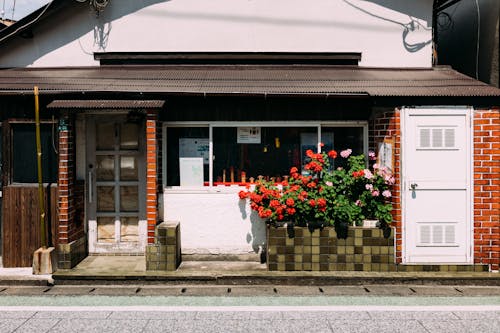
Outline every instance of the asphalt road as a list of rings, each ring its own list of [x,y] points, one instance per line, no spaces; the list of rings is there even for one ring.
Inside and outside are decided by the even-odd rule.
[[[383,285],[310,287],[286,286],[224,286],[176,285],[74,286],[57,285],[52,287],[5,286],[0,288],[0,332],[216,332],[301,332],[449,332],[500,332],[500,287]]]

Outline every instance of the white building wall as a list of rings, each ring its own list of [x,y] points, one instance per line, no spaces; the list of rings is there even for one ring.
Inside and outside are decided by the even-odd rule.
[[[266,235],[266,224],[250,208],[247,200],[240,200],[236,189],[223,193],[194,192],[165,190],[164,197],[164,221],[180,221],[182,254],[247,254],[258,253],[265,243]]]
[[[85,66],[98,65],[93,56],[93,52],[144,52],[148,51],[171,52],[196,51],[208,52],[212,51],[229,52],[245,51],[256,52],[362,52],[362,60],[360,65],[370,67],[430,67],[432,63],[432,49],[431,44],[432,0],[412,1],[388,0],[317,0],[313,1],[297,0],[169,0],[114,0],[98,18],[86,5],[79,5],[75,8],[62,11],[34,28],[34,39],[17,39],[3,47],[0,63],[0,67],[16,67]]]

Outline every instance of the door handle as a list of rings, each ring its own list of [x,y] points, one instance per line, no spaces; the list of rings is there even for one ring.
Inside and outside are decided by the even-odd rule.
[[[93,189],[92,180],[92,171],[89,171],[88,174],[88,202],[91,203],[92,203],[93,196],[92,195],[92,187]]]

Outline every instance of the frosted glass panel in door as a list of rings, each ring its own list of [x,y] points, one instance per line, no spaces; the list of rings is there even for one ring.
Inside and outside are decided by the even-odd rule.
[[[96,123],[96,150],[113,150],[115,143],[115,127],[114,123]]]
[[[115,210],[115,200],[114,191],[115,187],[113,186],[97,186],[97,208],[98,212],[114,212]]]
[[[114,169],[114,156],[110,155],[102,155],[100,156],[96,156],[96,173],[97,181],[114,181],[115,174]]]
[[[121,220],[121,241],[124,242],[138,242],[139,240],[138,229],[138,218],[136,217],[123,217]]]
[[[115,242],[115,221],[113,217],[98,217],[97,220],[97,241],[99,242],[103,242],[110,243]]]
[[[138,211],[138,186],[121,186],[120,189],[120,210],[124,212],[133,212]]]
[[[139,128],[138,124],[128,123],[123,123],[122,125],[121,123],[120,149],[127,150],[133,150],[138,149],[138,141],[139,135],[138,137],[139,132],[138,128]]]
[[[120,159],[120,180],[125,181],[137,181],[138,179],[138,163],[137,156],[121,156]]]

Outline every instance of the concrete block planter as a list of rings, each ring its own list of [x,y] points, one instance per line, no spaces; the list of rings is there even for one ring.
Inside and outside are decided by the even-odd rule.
[[[277,227],[269,226],[267,234],[267,266],[270,271],[391,271],[397,270],[394,260],[394,240],[392,231],[389,238],[383,238],[383,231],[377,228],[349,227],[347,239],[338,239],[334,227],[327,227],[322,230],[318,229],[311,233],[307,228],[299,227],[294,227],[295,237],[289,239],[286,227]]]

